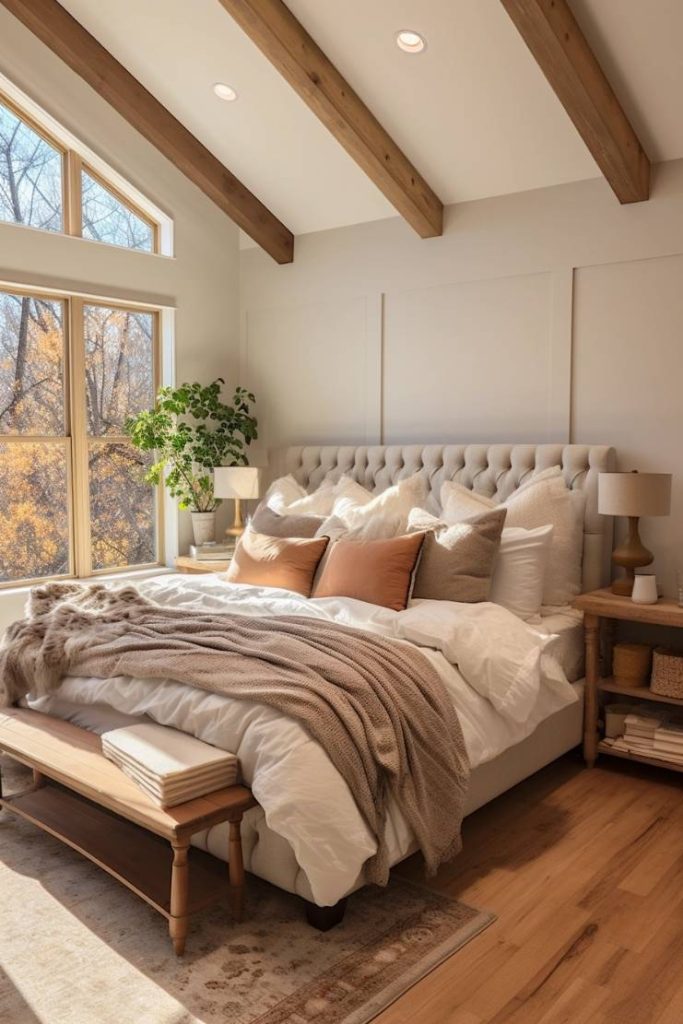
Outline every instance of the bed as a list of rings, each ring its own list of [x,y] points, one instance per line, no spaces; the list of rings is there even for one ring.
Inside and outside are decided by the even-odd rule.
[[[350,792],[323,752],[296,722],[279,718],[272,709],[207,694],[188,695],[186,686],[168,681],[162,685],[129,678],[103,680],[68,677],[55,695],[30,701],[30,706],[100,733],[146,716],[236,752],[260,806],[245,814],[243,830],[245,865],[250,871],[320,907],[331,907],[364,883],[364,863],[374,850],[374,841],[357,812]],[[605,445],[471,445],[300,447],[272,451],[269,472],[273,478],[289,473],[308,490],[347,474],[375,493],[417,472],[428,480],[430,504],[436,509],[442,482],[451,479],[478,493],[503,501],[536,472],[559,465],[568,487],[585,494],[582,589],[595,589],[608,579],[612,522],[597,513],[597,475],[614,467],[614,451]],[[566,608],[542,619],[537,630],[560,637],[553,649],[568,679],[545,687],[524,721],[503,721],[492,706],[466,683],[455,667],[448,667],[448,684],[460,718],[472,767],[465,812],[471,812],[580,743],[582,727],[582,634],[580,616]],[[187,608],[236,610],[242,614],[331,616],[338,621],[413,640],[425,626],[437,634],[440,628],[433,611],[416,605],[399,614],[344,600],[308,601],[288,592],[230,586],[218,576],[166,576],[141,583],[141,592],[158,603]],[[392,864],[414,852],[414,840],[396,807],[390,807],[385,830]],[[197,844],[225,860],[228,846],[224,828],[216,827],[196,838]],[[443,673],[445,661],[436,638],[426,652]]]

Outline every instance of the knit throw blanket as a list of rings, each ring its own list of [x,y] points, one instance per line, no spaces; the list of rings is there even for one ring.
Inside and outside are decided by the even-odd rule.
[[[367,880],[386,884],[389,866],[385,840],[387,797],[393,795],[416,837],[430,872],[461,850],[460,831],[469,767],[460,723],[444,684],[427,658],[411,645],[331,622],[294,616],[251,617],[154,605],[131,586],[113,591],[101,585],[49,584],[33,590],[26,618],[9,627],[0,648],[0,705],[13,703],[26,694],[43,695],[57,690],[65,674],[103,678],[122,676],[153,679],[169,678],[218,695],[268,705],[299,722],[323,748],[348,785],[379,847],[366,866]]]

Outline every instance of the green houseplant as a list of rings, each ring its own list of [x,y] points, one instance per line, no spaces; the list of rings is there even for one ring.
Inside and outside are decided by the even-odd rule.
[[[164,483],[172,497],[178,499],[180,509],[189,509],[192,514],[196,544],[213,539],[215,532],[215,510],[221,501],[215,497],[212,468],[218,466],[248,466],[247,448],[258,436],[256,419],[251,413],[251,404],[256,400],[252,393],[239,386],[235,389],[230,406],[221,400],[222,378],[218,378],[210,384],[185,383],[175,387],[163,387],[158,391],[154,407],[128,419],[125,428],[134,446],[144,452],[154,452],[155,461],[144,477],[147,483],[157,486]]]

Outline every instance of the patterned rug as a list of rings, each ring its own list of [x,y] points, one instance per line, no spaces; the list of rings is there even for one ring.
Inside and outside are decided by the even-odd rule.
[[[350,898],[344,923],[325,934],[306,925],[300,900],[250,876],[245,922],[232,924],[225,904],[194,918],[184,959],[178,960],[171,951],[165,920],[115,881],[63,844],[7,812],[0,812],[0,1023],[14,1024],[364,1024],[492,922],[494,916],[395,878],[387,889],[369,888]],[[3,760],[5,793],[25,785],[24,771]]]

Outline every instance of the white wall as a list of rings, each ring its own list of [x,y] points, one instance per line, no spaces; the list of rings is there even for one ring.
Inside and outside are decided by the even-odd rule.
[[[444,236],[423,242],[398,218],[298,237],[293,265],[275,268],[260,250],[241,251],[242,352],[245,375],[256,389],[267,443],[456,441],[575,441],[616,445],[622,467],[675,473],[673,516],[642,523],[643,539],[657,551],[656,568],[667,591],[673,593],[676,563],[683,555],[683,160],[656,167],[651,201],[622,208],[602,179],[448,207]],[[311,392],[317,393],[314,416],[306,408]]]
[[[238,232],[233,223],[149,143],[4,9],[0,6],[0,71],[83,141],[175,220],[175,258],[130,252],[80,239],[0,223],[0,281],[56,287],[103,296],[152,302],[175,308],[175,376],[177,380],[198,379],[208,382],[218,376],[224,377],[229,388],[238,383],[239,355],[238,276]],[[180,548],[190,541],[189,517],[180,517]],[[0,627],[5,623],[2,602],[9,608],[10,598],[0,596]]]

